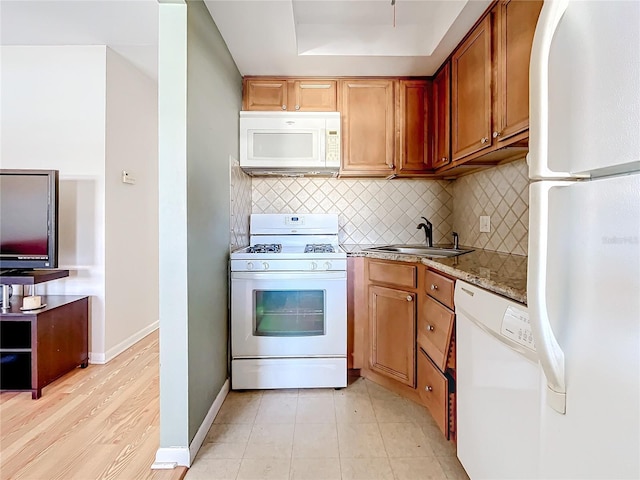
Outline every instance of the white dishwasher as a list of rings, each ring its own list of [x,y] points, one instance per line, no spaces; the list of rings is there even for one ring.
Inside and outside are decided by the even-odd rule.
[[[540,378],[540,373],[528,317],[527,307],[461,281],[457,281],[455,289],[456,343],[457,456],[472,480],[491,479],[532,479],[538,477]]]

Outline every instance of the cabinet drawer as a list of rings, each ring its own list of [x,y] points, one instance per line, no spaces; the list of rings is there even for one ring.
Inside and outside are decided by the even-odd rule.
[[[442,372],[446,369],[447,359],[454,323],[454,313],[428,296],[423,296],[421,314],[418,324],[418,334],[417,339],[419,344]]]
[[[429,411],[438,426],[447,439],[449,438],[449,432],[448,419],[449,415],[448,400],[448,380],[429,359],[422,349],[418,349],[417,362],[418,392],[423,403]]]
[[[407,288],[416,288],[416,266],[408,264],[396,263],[386,263],[369,260],[368,277],[368,281],[375,283],[391,284]]]
[[[425,276],[425,285],[426,293],[448,307],[453,310],[454,306],[453,302],[454,290],[454,281],[435,272],[427,269]]]

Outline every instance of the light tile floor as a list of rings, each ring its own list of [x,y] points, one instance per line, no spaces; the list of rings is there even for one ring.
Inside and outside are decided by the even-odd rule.
[[[446,441],[425,408],[399,396],[368,380],[359,378],[343,390],[325,389],[276,390],[229,392],[185,480],[241,480],[302,479],[309,480],[360,479],[364,480],[385,479],[405,480],[444,479],[469,480],[456,457],[454,447]]]

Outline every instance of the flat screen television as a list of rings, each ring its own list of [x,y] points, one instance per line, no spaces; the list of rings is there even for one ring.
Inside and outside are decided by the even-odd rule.
[[[59,174],[57,170],[0,169],[0,269],[5,270],[11,269],[26,270],[37,268],[56,268],[58,264],[58,202]]]

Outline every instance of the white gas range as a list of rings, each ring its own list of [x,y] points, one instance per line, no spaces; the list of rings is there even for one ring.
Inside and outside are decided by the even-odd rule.
[[[338,243],[338,218],[336,214],[252,214],[250,221],[250,246],[231,253],[231,291],[232,389],[244,389],[346,387],[346,254]]]

